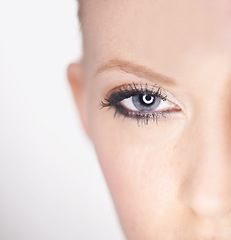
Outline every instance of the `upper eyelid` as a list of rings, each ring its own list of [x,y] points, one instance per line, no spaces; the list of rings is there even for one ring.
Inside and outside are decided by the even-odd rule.
[[[137,84],[133,83],[131,84],[127,84],[116,87],[111,90],[107,95],[107,96],[101,103],[102,106],[111,106],[115,105],[126,98],[128,98],[135,95],[141,94],[146,92],[148,94],[152,94],[162,98],[162,100],[164,100],[168,99],[168,97],[166,91],[160,87],[146,84],[141,84],[143,83]]]
[[[118,92],[119,88],[127,87],[132,85],[133,87],[135,86],[138,90],[142,87],[141,86],[144,88],[147,87],[150,89],[156,89],[156,91],[159,87],[161,90],[162,95],[165,95],[166,99],[167,100],[178,106],[182,111],[182,113],[186,114],[187,116],[188,112],[188,109],[181,100],[181,99],[174,94],[173,95],[172,90],[167,90],[158,84],[153,84],[145,82],[139,81],[136,82],[132,81],[130,82],[128,79],[128,83],[123,84],[121,83],[120,85],[113,88],[106,94],[104,96],[104,100],[102,101],[101,102],[100,106],[112,106],[108,104],[109,102],[107,101],[111,94],[117,92]]]
[[[139,84],[135,83],[130,84],[130,83],[128,84],[123,84],[119,86],[115,87],[111,90],[109,92],[107,95],[107,97],[114,93],[118,93],[122,91],[137,91],[137,93],[146,92],[144,91],[152,93],[150,92],[156,93],[154,92],[160,91],[166,93],[167,91],[161,87],[160,88],[157,84],[153,85],[138,83]],[[155,89],[156,91],[153,90]]]

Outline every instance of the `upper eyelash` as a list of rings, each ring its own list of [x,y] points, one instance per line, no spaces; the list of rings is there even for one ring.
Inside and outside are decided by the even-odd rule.
[[[163,101],[167,101],[167,95],[163,92],[161,88],[156,86],[148,86],[148,84],[137,84],[133,83],[131,84],[127,84],[113,89],[108,95],[100,104],[101,108],[108,107],[110,108],[113,107],[115,108],[114,118],[117,114],[123,115],[124,119],[127,117],[129,118],[136,119],[137,121],[137,125],[139,126],[148,125],[149,121],[151,120],[157,124],[158,124],[158,119],[161,118],[166,118],[167,115],[171,114],[171,111],[167,110],[163,112],[159,111],[160,112],[145,113],[147,112],[136,112],[126,109],[120,104],[119,103],[123,100],[130,97],[141,94],[148,94],[152,95],[156,97],[160,97]]]
[[[102,101],[101,100],[101,104],[100,104],[102,108],[105,107],[115,106],[116,104],[125,99],[136,95],[143,94],[148,94],[152,95],[156,97],[160,97],[163,101],[166,101],[167,97],[166,94],[163,94],[162,90],[159,86],[159,88],[155,87],[151,87],[146,84],[140,84],[138,85],[134,83],[133,84],[129,84],[121,86],[117,88],[115,88],[119,90],[114,90],[109,96]]]

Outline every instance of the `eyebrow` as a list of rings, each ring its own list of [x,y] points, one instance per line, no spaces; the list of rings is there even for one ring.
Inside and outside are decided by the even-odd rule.
[[[139,77],[140,78],[144,78],[155,82],[158,81],[162,82],[167,85],[171,86],[176,84],[174,80],[160,73],[158,73],[142,65],[140,65],[133,63],[133,62],[121,59],[112,59],[108,61],[96,70],[96,74],[94,75],[97,75],[101,73],[106,71],[119,70],[124,71],[122,72],[133,74]]]

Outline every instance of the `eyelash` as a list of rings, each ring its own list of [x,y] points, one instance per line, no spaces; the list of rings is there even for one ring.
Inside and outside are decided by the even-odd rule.
[[[133,111],[126,108],[119,103],[125,99],[142,94],[148,94],[156,98],[161,98],[161,100],[166,101],[167,99],[167,95],[163,93],[162,89],[159,86],[159,88],[152,86],[151,87],[146,84],[138,84],[132,83],[134,84],[127,84],[116,88],[100,103],[101,109],[106,107],[110,108],[114,107],[115,111],[114,116],[116,118],[117,114],[121,115],[125,118],[127,118],[136,119],[137,121],[138,126],[144,125],[148,125],[150,120],[158,124],[159,119],[164,118],[173,112],[172,110],[159,111],[153,112],[147,112]]]

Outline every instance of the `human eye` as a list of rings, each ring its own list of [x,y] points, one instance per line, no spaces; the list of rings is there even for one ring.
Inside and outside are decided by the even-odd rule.
[[[118,114],[123,116],[126,118],[136,119],[138,124],[143,123],[147,125],[150,120],[158,124],[158,120],[162,118],[166,118],[175,113],[181,111],[181,109],[173,95],[159,87],[132,83],[134,84],[127,84],[116,88],[111,91],[108,95],[101,103],[102,108],[107,107],[111,108],[112,106],[115,110],[114,117]]]

